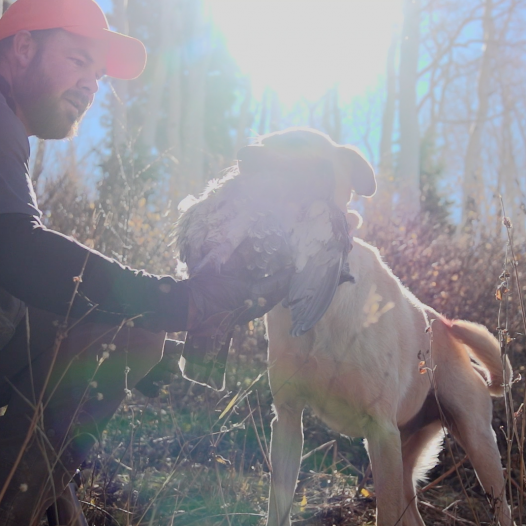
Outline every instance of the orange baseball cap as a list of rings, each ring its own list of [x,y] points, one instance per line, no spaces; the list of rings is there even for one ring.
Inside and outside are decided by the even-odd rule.
[[[94,0],[16,0],[6,11],[0,19],[0,40],[10,36],[22,30],[28,31],[61,28],[69,32],[90,38],[103,40],[107,43],[106,74],[111,77],[122,79],[132,79],[138,77],[144,69],[146,62],[146,50],[144,44],[139,40],[110,30],[105,16],[102,10]]]

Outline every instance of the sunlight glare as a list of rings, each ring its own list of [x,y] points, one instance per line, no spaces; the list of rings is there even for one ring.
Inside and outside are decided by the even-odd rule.
[[[394,27],[401,23],[402,9],[400,0],[204,0],[208,11],[219,30],[224,34],[228,48],[243,73],[250,76],[255,97],[259,99],[266,86],[277,92],[282,103],[292,104],[300,99],[317,100],[331,87],[338,84],[341,98],[347,101],[365,92],[368,87],[375,86],[385,70],[386,57]]]

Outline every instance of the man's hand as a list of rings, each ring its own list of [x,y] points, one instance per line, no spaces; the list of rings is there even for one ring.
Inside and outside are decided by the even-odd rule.
[[[243,325],[254,319],[264,315],[286,296],[291,278],[294,271],[291,267],[254,282],[248,282],[232,276],[213,275],[202,273],[191,278],[186,282],[190,292],[188,325],[187,329],[195,335],[206,336],[219,336],[227,334],[236,325]]]

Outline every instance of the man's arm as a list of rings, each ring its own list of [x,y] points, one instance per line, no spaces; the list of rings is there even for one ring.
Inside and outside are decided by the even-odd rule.
[[[28,214],[0,214],[0,286],[16,297],[33,306],[59,314],[66,314],[74,294],[76,284],[74,278],[82,274],[82,281],[79,285],[71,313],[75,317],[80,317],[90,310],[93,305],[97,305],[96,316],[98,321],[114,322],[121,319],[142,314],[151,328],[175,331],[185,330],[187,325],[189,298],[188,285],[183,281],[177,281],[168,276],[155,276],[142,271],[133,270],[82,245],[70,238],[44,227],[37,218]]]
[[[188,280],[177,281],[170,276],[158,276],[129,268],[82,245],[71,238],[48,229],[35,216],[14,213],[0,215],[0,287],[30,305],[62,315],[66,314],[74,297],[70,314],[77,319],[96,307],[90,319],[97,322],[116,323],[125,318],[142,315],[136,322],[149,330],[163,330],[169,332],[189,330],[202,335],[215,332],[218,326],[230,330],[234,324],[243,324],[266,313],[285,296],[293,269],[286,268],[256,282],[248,282],[232,276],[202,273]],[[83,275],[75,296],[76,277]]]

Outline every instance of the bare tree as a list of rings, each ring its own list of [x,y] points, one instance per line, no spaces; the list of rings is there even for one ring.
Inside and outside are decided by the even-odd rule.
[[[494,63],[495,45],[495,33],[493,15],[493,0],[485,0],[484,6],[483,29],[484,49],[480,64],[477,91],[477,105],[474,119],[470,128],[469,139],[465,156],[464,176],[462,188],[463,195],[462,222],[464,228],[471,224],[473,220],[478,218],[480,205],[484,199],[483,186],[483,176],[480,152],[483,127],[488,116],[489,100],[492,88],[490,80],[491,68]]]
[[[149,90],[149,94],[142,131],[142,141],[149,152],[156,144],[156,135],[158,123],[161,113],[162,97],[166,87],[166,80],[168,72],[168,62],[171,50],[174,46],[174,24],[175,20],[172,14],[178,1],[159,0],[160,22],[159,33],[160,31],[160,45],[156,55],[150,56],[149,60],[154,62],[152,81]]]
[[[185,17],[192,39],[192,44],[186,47],[185,66],[187,73],[187,81],[185,97],[185,114],[183,118],[183,141],[182,164],[181,170],[188,189],[190,193],[198,193],[205,183],[204,170],[205,139],[204,134],[206,83],[206,78],[210,56],[210,34],[203,16],[201,2],[186,3],[188,17]]]
[[[404,21],[402,30],[400,52],[399,97],[400,151],[398,169],[398,179],[401,193],[400,199],[404,212],[409,215],[415,215],[420,210],[419,175],[419,161],[420,139],[417,103],[417,91],[420,32],[420,0],[405,0],[404,9]]]
[[[394,174],[393,141],[397,95],[397,87],[396,58],[398,46],[398,40],[393,33],[393,38],[389,48],[386,65],[385,103],[383,109],[379,155],[379,166],[378,170],[379,186],[378,198],[382,201],[383,217],[388,220],[391,217]]]
[[[332,139],[337,142],[341,141],[342,124],[341,119],[341,111],[338,98],[338,87],[335,86],[328,90],[324,97],[323,118],[323,125],[325,130]]]
[[[238,124],[236,134],[236,140],[234,150],[235,153],[243,146],[247,144],[247,130],[252,116],[250,111],[252,99],[252,91],[250,81],[249,79],[245,79],[245,94],[241,104]]]
[[[118,151],[128,142],[127,131],[128,130],[127,119],[128,85],[126,80],[113,79],[111,83],[114,97],[114,102],[112,106],[113,136],[113,145]],[[128,5],[128,0],[113,0],[113,13],[112,20],[116,28],[120,33],[129,34],[129,26],[127,13]]]

